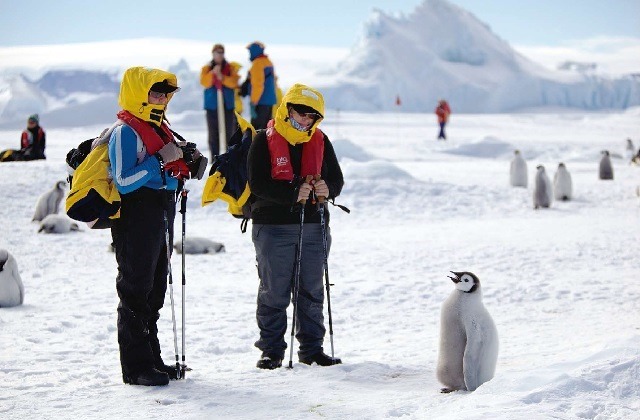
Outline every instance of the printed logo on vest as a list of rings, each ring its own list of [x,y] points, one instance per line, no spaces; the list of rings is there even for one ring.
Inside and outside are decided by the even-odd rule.
[[[284,166],[288,164],[288,160],[287,157],[277,157],[276,160],[276,165],[279,166]]]

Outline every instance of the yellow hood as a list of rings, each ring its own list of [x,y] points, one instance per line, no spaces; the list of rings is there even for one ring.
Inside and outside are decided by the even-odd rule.
[[[305,85],[296,83],[290,88],[284,96],[276,112],[275,118],[275,128],[290,144],[294,145],[306,142],[310,140],[324,116],[324,100],[322,94],[318,91]],[[305,105],[311,107],[323,116],[315,121],[308,131],[304,132],[299,131],[292,127],[289,121],[287,106],[288,103]]]
[[[125,71],[120,87],[119,100],[119,105],[124,109],[140,119],[153,123],[159,126],[161,125],[167,105],[153,105],[148,103],[148,93],[152,85],[165,80],[171,85],[178,87],[177,78],[174,74],[162,70],[145,67],[131,67]],[[171,99],[174,93],[169,93],[167,104]]]

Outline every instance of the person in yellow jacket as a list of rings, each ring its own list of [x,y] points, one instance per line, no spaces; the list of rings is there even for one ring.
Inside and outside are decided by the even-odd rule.
[[[227,139],[231,138],[236,125],[234,112],[235,106],[235,92],[238,87],[239,76],[236,69],[227,62],[224,55],[225,51],[223,44],[214,44],[212,51],[213,57],[211,61],[201,68],[200,82],[204,88],[204,108],[206,112],[206,117],[208,129],[208,140],[211,156],[212,158],[220,153],[219,127],[218,114],[218,91],[222,89],[224,108],[225,130]]]
[[[252,64],[248,74],[251,115],[251,124],[257,130],[266,128],[268,122],[272,117],[272,107],[276,104],[275,73],[273,64],[264,52],[265,46],[261,42],[255,41],[247,46]]]

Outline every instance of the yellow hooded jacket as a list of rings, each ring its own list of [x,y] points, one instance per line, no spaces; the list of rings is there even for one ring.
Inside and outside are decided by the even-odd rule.
[[[324,115],[324,100],[322,94],[317,90],[301,84],[295,84],[286,93],[278,109],[275,119],[275,129],[292,145],[309,141],[323,117],[319,118],[310,128],[307,132],[301,132],[293,128],[288,122],[288,112],[287,103],[300,104],[312,107],[322,116]],[[243,191],[239,194],[230,190],[227,184],[227,180],[223,170],[216,170],[207,180],[202,195],[202,206],[206,206],[219,198],[228,203],[228,212],[237,217],[243,217],[242,208],[249,198],[251,193],[247,180],[242,180],[245,186]],[[252,139],[256,133],[252,126],[238,114],[235,113],[242,131],[252,130]],[[248,146],[243,150],[248,153]],[[242,159],[237,159],[236,162],[242,162]],[[230,176],[233,171],[229,171]]]
[[[116,186],[113,182],[110,172],[110,164],[108,152],[108,139],[117,122],[111,129],[94,142],[93,149],[76,169],[74,173],[70,189],[65,202],[65,209],[70,218],[81,221],[88,222],[91,227],[98,228],[110,227],[109,219],[119,218],[120,196]],[[165,81],[172,86],[177,87],[177,77],[173,74],[162,70],[143,67],[132,67],[125,71],[120,89],[119,102],[121,107],[139,118],[160,126],[164,118],[166,105],[153,105],[148,103],[148,92],[153,84]],[[168,101],[174,93],[168,93]]]
[[[324,98],[320,92],[312,88],[302,84],[296,83],[288,90],[282,99],[274,118],[274,126],[277,132],[285,138],[290,144],[295,145],[309,141],[324,117]],[[309,106],[318,112],[321,117],[317,119],[307,132],[303,132],[299,131],[292,127],[289,122],[288,104],[297,104]]]
[[[148,103],[148,93],[150,89],[154,84],[166,81],[171,86],[177,87],[177,77],[172,73],[163,70],[144,67],[133,67],[126,70],[121,83],[119,97],[119,104],[124,110],[128,111],[135,116],[143,120],[154,124],[160,126],[165,115],[167,105],[155,105]],[[169,103],[175,92],[167,93],[167,104]]]

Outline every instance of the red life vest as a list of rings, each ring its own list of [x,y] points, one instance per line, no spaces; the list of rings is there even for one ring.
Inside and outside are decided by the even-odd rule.
[[[148,154],[152,155],[159,151],[162,147],[173,139],[173,134],[164,122],[160,127],[167,136],[167,140],[159,135],[148,123],[136,117],[126,110],[122,110],[117,113],[117,117],[129,126],[139,135],[145,146]],[[165,163],[165,169],[169,172],[171,176],[180,179],[189,178],[190,170],[182,158],[176,161]]]
[[[289,144],[285,138],[279,133],[275,129],[273,120],[270,120],[267,126],[267,143],[271,158],[271,175],[272,179],[277,180],[292,181],[294,177],[294,172],[290,158]],[[324,150],[324,135],[320,129],[316,129],[310,140],[307,142],[303,143],[300,175],[302,178],[308,175],[315,176],[321,174]]]

